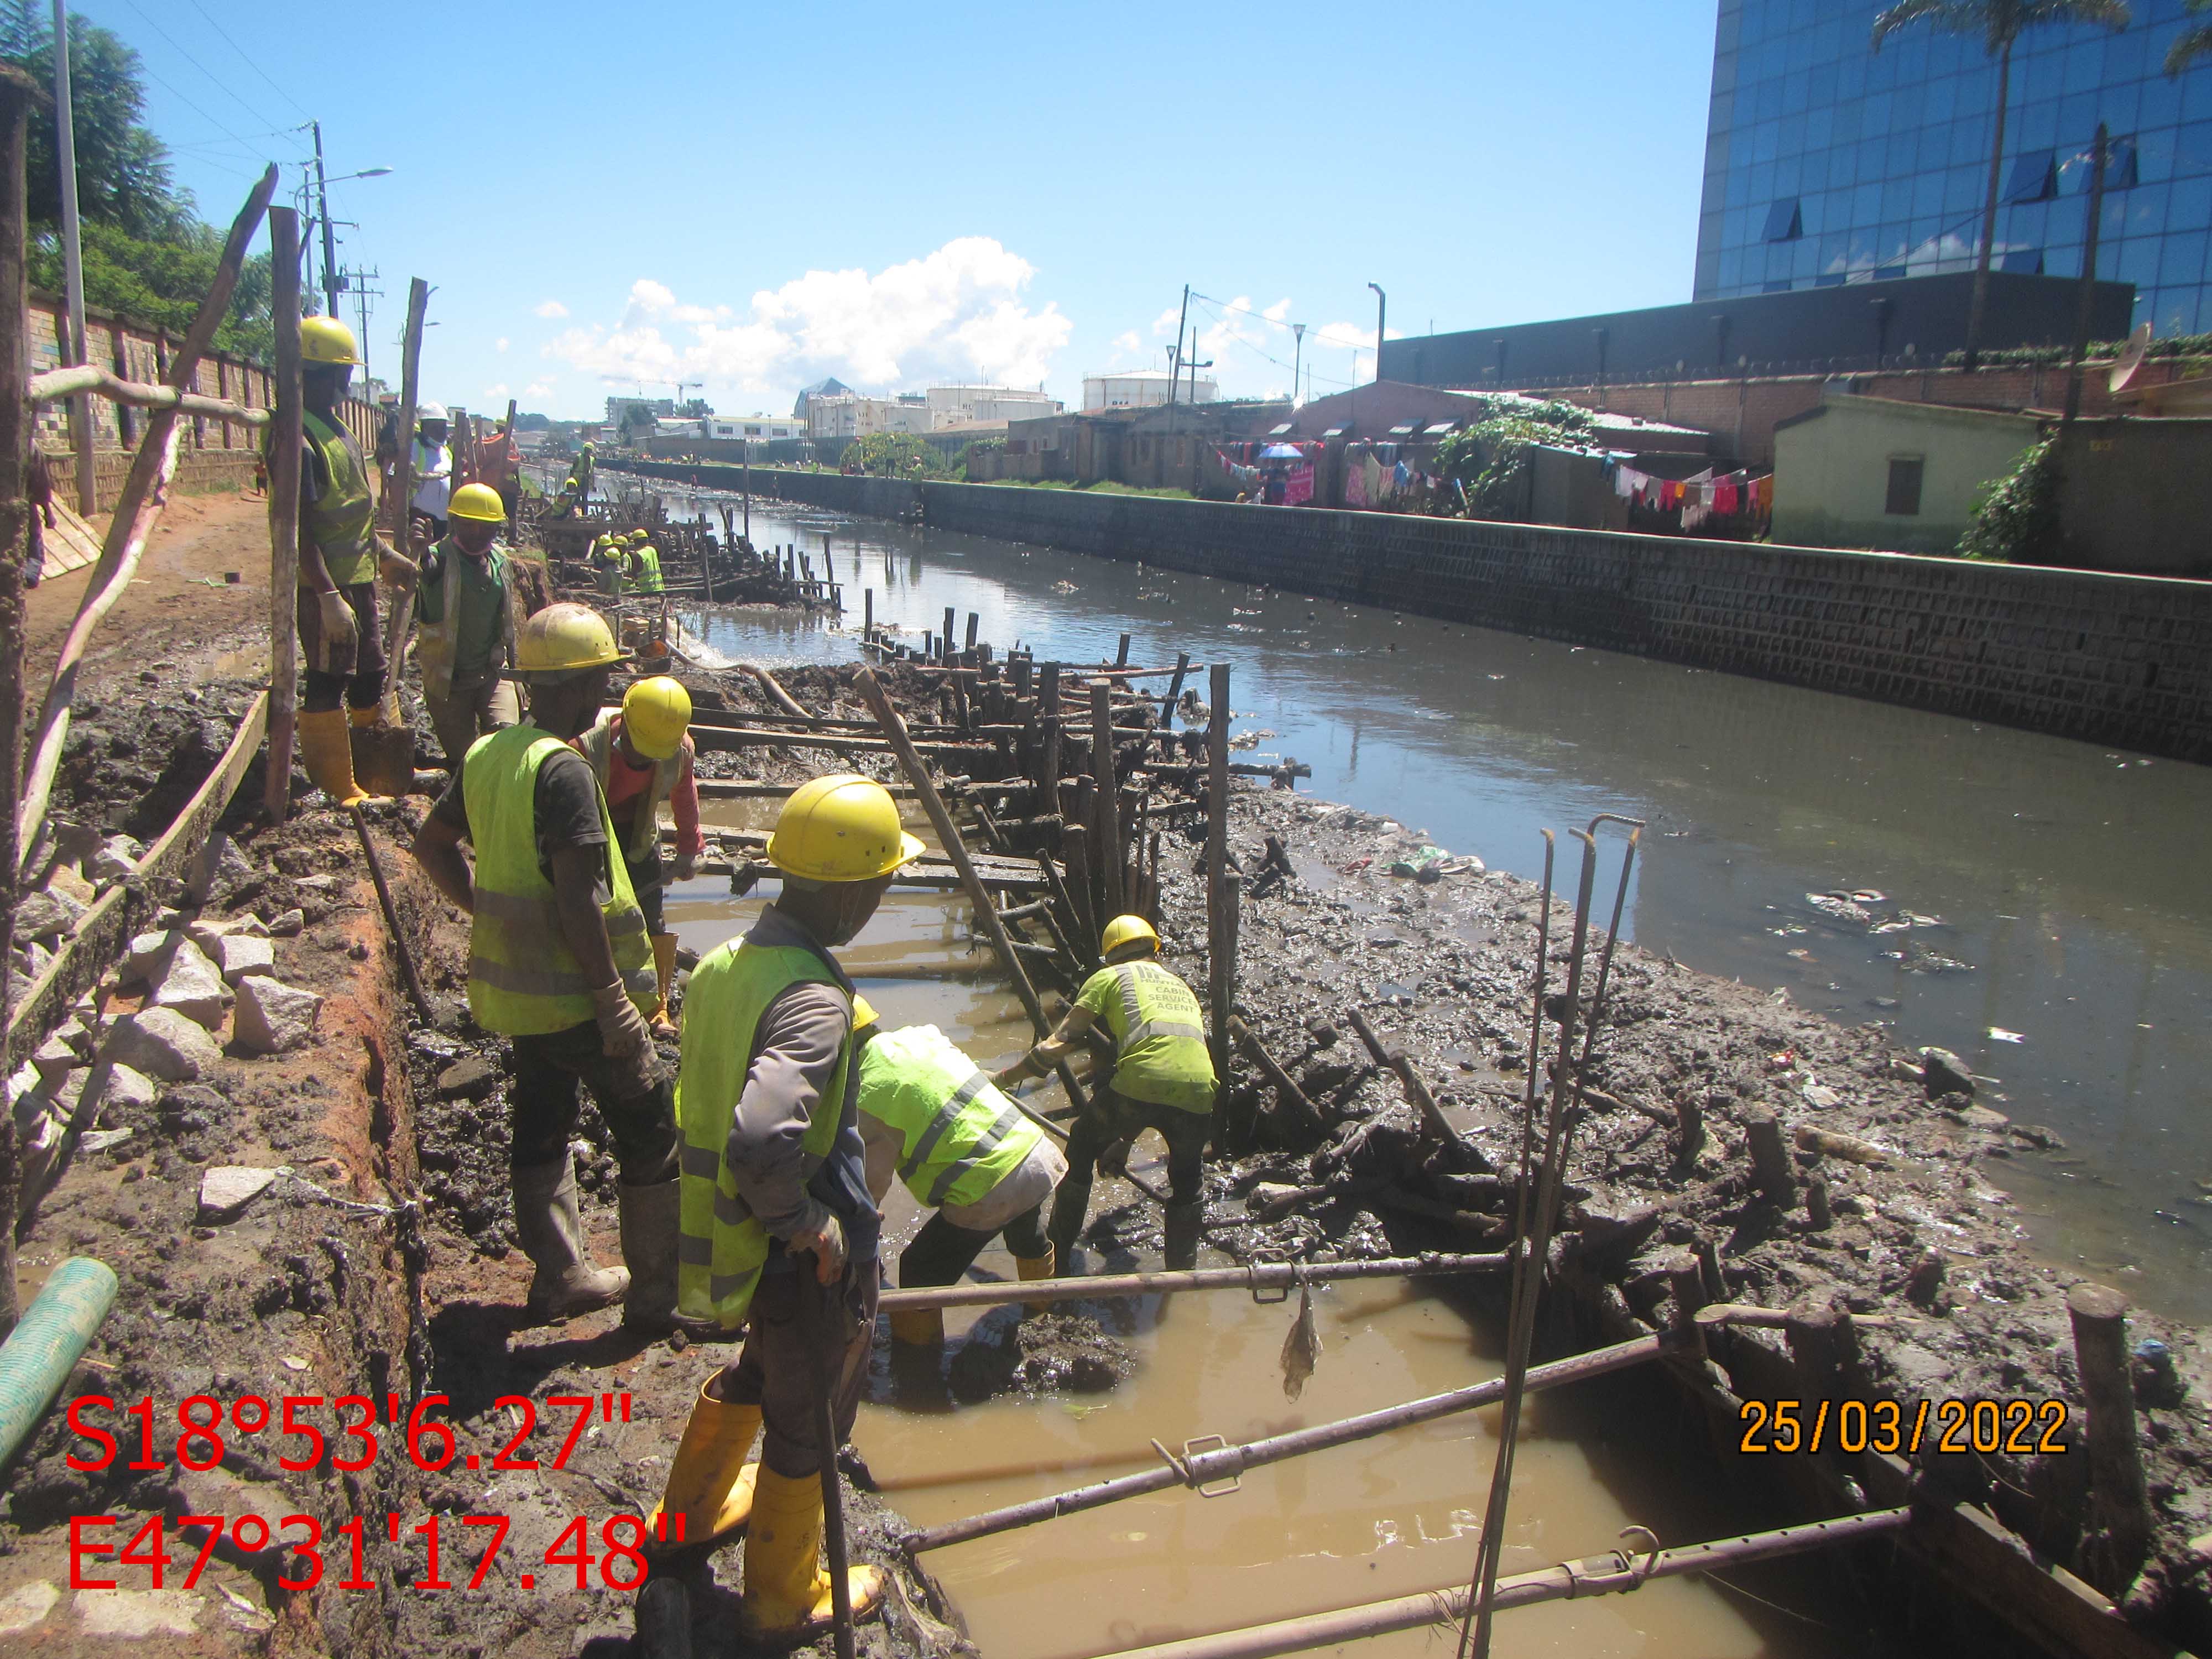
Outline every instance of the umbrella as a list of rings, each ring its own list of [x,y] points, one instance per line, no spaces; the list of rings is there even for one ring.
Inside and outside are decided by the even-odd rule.
[[[1294,445],[1285,444],[1273,444],[1263,449],[1259,458],[1263,460],[1289,459],[1299,460],[1305,459],[1302,450]]]

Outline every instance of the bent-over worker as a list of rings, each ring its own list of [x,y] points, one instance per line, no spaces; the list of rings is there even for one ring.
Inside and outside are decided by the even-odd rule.
[[[599,712],[621,653],[599,616],[583,605],[556,604],[529,618],[517,634],[515,672],[531,695],[527,721],[477,739],[416,836],[413,853],[437,888],[472,916],[468,990],[471,1010],[484,1029],[509,1036],[513,1052],[510,1164],[516,1232],[535,1269],[528,1307],[544,1318],[564,1317],[624,1300],[624,1324],[658,1332],[672,1324],[676,1302],[679,1158],[671,1083],[659,1064],[645,1018],[654,993],[647,935],[604,799],[588,764],[569,744]],[[579,1118],[579,1082],[592,1090],[621,1160],[617,1202],[623,1268],[592,1269],[579,1209],[569,1140]],[[465,838],[476,854],[473,870],[458,844]]]
[[[676,833],[673,879],[693,879],[703,847],[693,743],[687,734],[693,707],[687,689],[671,676],[654,676],[634,683],[625,693],[621,710],[599,720],[577,740],[605,796],[635,894],[645,917],[658,971],[659,1005],[648,1018],[656,1035],[673,1039],[677,1030],[666,1018],[678,939],[665,926],[663,870],[659,842],[659,810],[664,801],[672,807]]]
[[[876,910],[896,871],[921,851],[883,786],[853,775],[812,779],[785,801],[767,852],[783,884],[749,931],[709,953],[693,973],[688,996],[678,1097],[684,1162],[679,1306],[683,1316],[747,1332],[738,1358],[704,1384],[672,1468],[661,1509],[683,1514],[684,1540],[702,1543],[748,1523],[742,1630],[755,1643],[793,1641],[827,1626],[833,1607],[829,1576],[817,1566],[823,1514],[819,1469],[836,1446],[820,1444],[815,1413],[826,1379],[836,1439],[849,1434],[867,1365],[877,1304],[880,1217],[867,1193],[857,1106],[860,1075],[852,1032],[854,989],[830,950],[851,941]],[[863,1566],[848,1572],[855,1615],[872,1610],[884,1592],[880,1572]],[[765,1431],[758,1464],[744,1461],[757,1427]]]
[[[1165,1265],[1173,1270],[1194,1266],[1203,1215],[1202,1161],[1217,1084],[1197,997],[1182,978],[1156,961],[1161,941],[1151,924],[1139,915],[1122,915],[1110,921],[1102,934],[1103,968],[1088,978],[1056,1030],[993,1079],[1007,1089],[1028,1077],[1043,1075],[1096,1024],[1103,1026],[1115,1047],[1110,1080],[1093,1089],[1091,1101],[1071,1129],[1066,1152],[1069,1170],[1055,1196],[1048,1232],[1063,1273],[1085,1223],[1095,1166],[1109,1147],[1150,1127],[1159,1131],[1169,1149],[1170,1201],[1165,1216]]]
[[[657,548],[650,542],[646,530],[639,529],[629,533],[628,579],[624,584],[624,592],[635,595],[659,595],[664,592],[664,583]]]
[[[1042,1224],[1042,1204],[1066,1172],[1066,1163],[1046,1133],[963,1053],[932,1024],[884,1031],[866,998],[854,998],[855,1040],[862,1046],[859,1109],[870,1194],[879,1206],[896,1174],[918,1205],[935,1211],[899,1257],[898,1285],[908,1288],[955,1285],[994,1237],[1003,1234],[1021,1280],[1051,1278],[1055,1257]],[[890,1315],[893,1341],[919,1346],[942,1342],[942,1310],[920,1308]]]
[[[519,701],[504,672],[512,661],[515,633],[531,611],[515,577],[516,568],[497,538],[506,519],[502,501],[487,485],[470,483],[454,491],[449,505],[449,532],[424,555],[416,609],[419,623],[416,648],[424,703],[450,769],[456,770],[477,737],[519,720]]]

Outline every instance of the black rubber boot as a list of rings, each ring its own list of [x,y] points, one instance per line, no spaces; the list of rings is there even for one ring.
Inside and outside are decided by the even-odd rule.
[[[1165,1213],[1165,1266],[1170,1272],[1194,1268],[1204,1218],[1203,1201],[1169,1206]]]

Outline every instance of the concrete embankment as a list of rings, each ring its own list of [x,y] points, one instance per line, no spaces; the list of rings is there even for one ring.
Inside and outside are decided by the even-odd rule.
[[[1805,549],[1394,514],[1266,507],[1012,486],[927,483],[752,468],[757,494],[854,514],[921,520],[931,527],[1034,544],[1638,654],[2179,758],[2212,760],[2212,584],[1865,552]],[[629,465],[639,475],[720,489],[742,487],[740,467],[644,463]]]

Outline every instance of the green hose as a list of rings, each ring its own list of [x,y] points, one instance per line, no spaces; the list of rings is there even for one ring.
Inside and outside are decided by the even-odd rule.
[[[88,1256],[65,1259],[49,1276],[40,1291],[0,1348],[0,1465],[4,1465],[38,1423],[105,1318],[118,1291],[117,1276],[103,1262]]]

